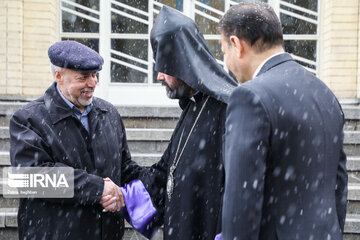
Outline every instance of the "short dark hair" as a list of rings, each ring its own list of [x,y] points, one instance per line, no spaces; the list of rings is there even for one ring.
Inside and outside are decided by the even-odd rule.
[[[275,12],[269,4],[261,2],[244,2],[231,7],[225,14],[220,21],[220,30],[229,42],[229,36],[234,35],[248,42],[251,46],[255,46],[257,51],[261,52],[275,46],[283,45],[283,37],[281,24]]]

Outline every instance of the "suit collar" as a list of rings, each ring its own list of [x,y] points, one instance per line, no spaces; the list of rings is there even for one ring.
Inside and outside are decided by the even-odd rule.
[[[55,124],[60,121],[64,119],[73,115],[74,115],[73,111],[65,102],[61,97],[57,91],[56,88],[56,82],[54,82],[47,90],[45,93],[44,98],[45,106],[48,111],[53,124]],[[93,104],[94,104],[92,109],[89,113],[94,112],[90,115],[95,116],[96,116],[101,112],[107,112],[108,110],[105,106],[101,106],[98,102],[96,98],[94,96]]]
[[[267,60],[261,68],[257,75],[255,76],[258,76],[266,72],[272,68],[287,61],[293,61],[293,59],[290,54],[286,53],[282,53],[274,56]]]

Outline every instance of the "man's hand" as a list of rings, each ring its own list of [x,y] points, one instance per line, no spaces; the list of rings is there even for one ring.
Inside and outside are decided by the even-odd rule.
[[[105,178],[107,179],[104,179],[104,188],[102,196],[102,198],[100,201],[100,203],[106,211],[112,212],[119,211],[121,207],[124,207],[125,205],[124,199],[119,187],[113,182],[109,178]]]

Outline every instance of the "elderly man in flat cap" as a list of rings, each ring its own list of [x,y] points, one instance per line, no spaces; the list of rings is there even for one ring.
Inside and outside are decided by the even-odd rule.
[[[63,41],[56,43],[49,48],[48,52],[55,81],[47,90],[44,96],[30,103],[13,115],[10,124],[11,146],[11,160],[12,166],[44,167],[61,167],[66,166],[74,168],[74,197],[65,199],[27,198],[21,198],[18,215],[19,239],[121,239],[124,232],[123,216],[118,211],[123,204],[122,195],[117,185],[122,185],[138,177],[141,168],[131,160],[127,144],[124,126],[121,118],[115,107],[109,103],[93,96],[94,90],[98,81],[96,73],[102,69],[103,59],[98,53],[83,45],[74,41]],[[109,207],[109,203],[113,205],[113,212],[104,212],[103,207]],[[108,197],[102,200],[102,196]]]

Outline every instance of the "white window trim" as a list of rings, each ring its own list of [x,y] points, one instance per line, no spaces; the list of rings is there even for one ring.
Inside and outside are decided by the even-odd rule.
[[[147,34],[117,34],[111,33],[111,12],[116,12],[111,10],[112,3],[118,4],[113,0],[106,1],[104,0],[99,0],[100,9],[99,18],[86,17],[99,23],[99,33],[62,33],[62,2],[68,2],[68,0],[58,0],[59,26],[58,36],[60,40],[62,37],[77,38],[92,38],[99,39],[99,53],[104,59],[103,69],[99,72],[100,82],[96,89],[96,95],[117,104],[138,105],[175,105],[178,101],[170,100],[166,97],[165,91],[160,84],[153,83],[153,55],[150,42],[150,31],[152,27],[154,13],[158,13],[157,9],[163,5],[153,0],[148,0],[148,5],[149,12],[145,14],[143,11],[139,10],[140,14],[148,16],[148,20],[140,20],[147,23],[149,29]],[[111,58],[111,53],[118,53],[111,49],[111,39],[143,39],[148,41],[147,63],[147,69],[141,70],[147,72],[148,83],[125,83],[111,82],[111,62],[115,60]],[[320,55],[319,46],[320,0],[318,0],[318,13],[296,6],[294,8],[316,16],[317,20],[299,16],[281,8],[280,5],[289,6],[290,4],[282,0],[268,0],[269,4],[273,7],[278,17],[281,13],[317,24],[317,34],[313,35],[284,35],[284,40],[313,40],[317,41],[317,60],[316,62],[293,55],[294,59],[306,63],[314,65],[317,70],[307,69],[316,74],[320,73],[318,64]],[[218,14],[224,13],[233,5],[238,3],[230,0],[224,0],[224,12],[205,5],[197,0],[183,0],[183,12],[193,20],[197,14],[218,23],[218,19],[200,11],[195,6],[203,7]],[[221,36],[213,34],[204,34],[205,40],[221,40]],[[120,14],[132,18],[138,18],[129,14]],[[144,61],[132,57],[128,58],[139,62]],[[224,60],[217,60],[221,65],[225,66]],[[136,10],[132,7],[122,6],[134,10]],[[76,15],[84,15],[80,13]],[[129,64],[124,65],[131,66]]]

